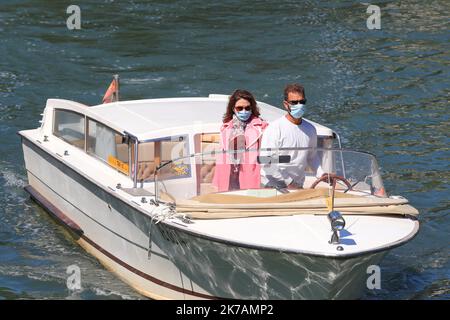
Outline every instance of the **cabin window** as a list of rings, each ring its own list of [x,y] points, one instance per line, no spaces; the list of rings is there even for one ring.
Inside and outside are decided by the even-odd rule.
[[[58,137],[62,139],[70,144],[82,149],[84,149],[85,139],[85,120],[84,116],[79,114],[72,111],[55,109],[54,118],[53,134]]]
[[[174,136],[148,142],[139,143],[138,150],[138,168],[137,181],[152,181],[154,178],[155,168],[162,164],[172,160],[188,156],[189,152],[188,140],[188,136]],[[190,160],[182,159],[185,161],[177,161],[162,168],[159,173],[159,176],[164,179],[187,177],[191,176],[190,164],[185,162]]]
[[[87,152],[106,162],[111,166],[121,172],[127,175],[129,174],[129,162],[128,143],[123,141],[125,137],[110,128],[98,122],[88,118]]]

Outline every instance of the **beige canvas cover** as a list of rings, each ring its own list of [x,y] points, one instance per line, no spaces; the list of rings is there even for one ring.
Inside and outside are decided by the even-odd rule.
[[[177,201],[176,208],[177,212],[185,214],[194,219],[217,219],[247,217],[264,216],[297,215],[295,214],[328,214],[329,210],[327,208],[325,199],[330,195],[328,189],[303,189],[295,192],[269,197],[260,197],[231,194],[210,194],[198,196],[189,200]],[[376,214],[417,215],[418,211],[415,208],[408,204],[408,200],[404,198],[383,198],[369,195],[363,196],[340,192],[335,192],[334,208],[344,214]]]

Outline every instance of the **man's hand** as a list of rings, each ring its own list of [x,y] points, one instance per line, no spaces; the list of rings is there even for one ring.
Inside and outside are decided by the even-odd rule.
[[[324,173],[320,178],[320,179],[327,178],[326,180],[321,180],[323,181],[330,184],[331,185],[332,185],[333,179],[337,177],[338,176],[334,173]]]
[[[329,176],[331,178],[338,176],[334,173],[323,173],[321,177]]]

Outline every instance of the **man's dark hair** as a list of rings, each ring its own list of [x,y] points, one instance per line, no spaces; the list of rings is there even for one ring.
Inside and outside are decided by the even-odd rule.
[[[287,101],[288,99],[288,95],[290,92],[293,93],[297,93],[301,95],[306,98],[305,94],[305,90],[303,86],[297,83],[293,83],[293,84],[287,84],[284,90],[284,100]]]

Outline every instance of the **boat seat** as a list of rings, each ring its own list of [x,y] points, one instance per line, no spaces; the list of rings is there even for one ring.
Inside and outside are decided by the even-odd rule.
[[[215,164],[203,164],[201,167],[200,171],[200,175],[201,183],[212,183],[213,178],[214,176],[215,168]]]
[[[206,153],[210,153],[220,151],[220,133],[202,133],[195,136],[196,140],[197,138],[199,148],[196,146],[196,152],[202,153],[201,162],[197,162],[198,182],[198,194],[206,194],[210,193],[217,192],[217,188],[212,183],[215,171],[216,155],[209,155]]]
[[[143,162],[154,161],[155,153],[154,146],[154,142],[149,142],[147,143],[143,143],[138,146],[139,161]]]
[[[211,143],[219,143],[220,141],[220,133],[211,133],[207,134],[205,133],[201,135],[201,140],[202,142]]]
[[[202,164],[200,170],[200,183],[211,183],[213,179],[215,170],[216,156],[212,155],[205,154],[207,155],[202,155]],[[202,142],[201,146],[202,150],[202,153],[207,153],[216,152],[220,151],[220,144],[216,140],[218,139],[218,135],[209,134],[202,137]]]
[[[200,186],[199,193],[200,195],[205,194],[214,193],[218,191],[217,187],[212,184],[213,179],[215,170],[215,163],[211,163],[209,164],[205,164],[201,165],[200,172]]]
[[[162,163],[176,159],[180,158],[187,155],[184,152],[185,142],[174,141],[170,141],[164,140],[165,141],[161,141],[160,151],[160,155]]]
[[[138,181],[153,179],[153,177],[155,170],[155,163],[152,161],[147,161],[145,162],[140,162],[138,166],[138,173],[137,177]]]

